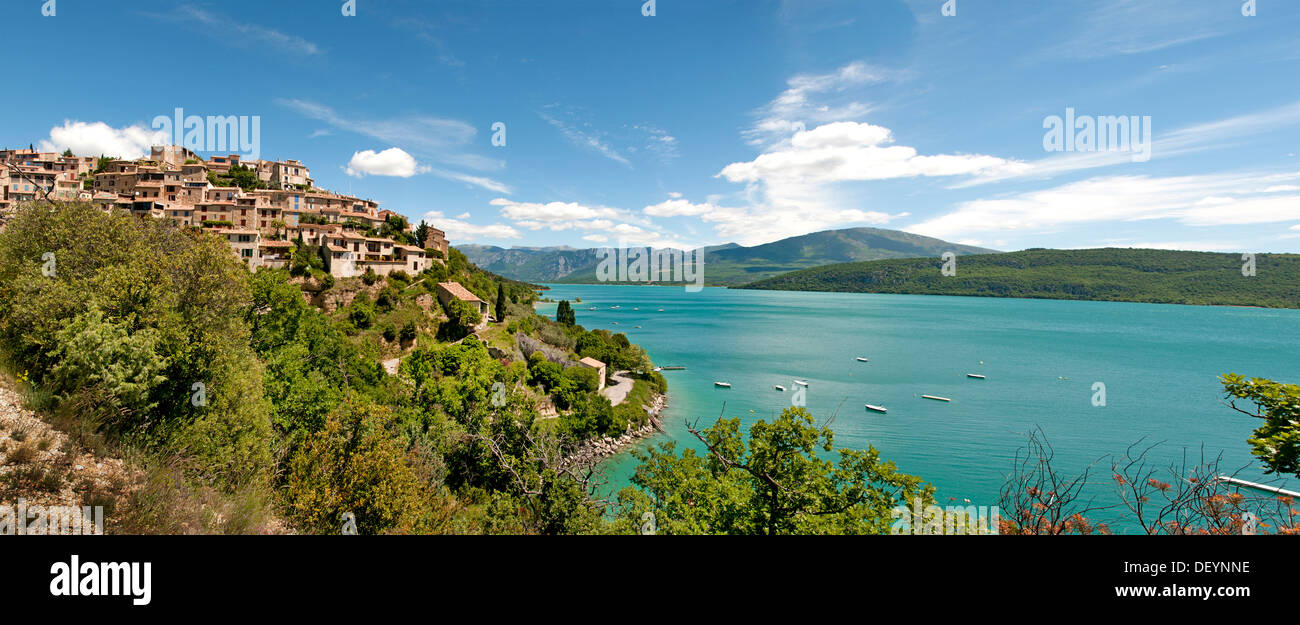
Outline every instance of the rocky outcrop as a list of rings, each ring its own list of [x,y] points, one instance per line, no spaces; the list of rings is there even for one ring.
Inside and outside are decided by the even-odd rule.
[[[563,368],[574,367],[577,363],[569,359],[566,351],[550,345],[521,333],[516,335],[516,342],[525,361],[535,352],[540,352],[551,362],[558,364]]]

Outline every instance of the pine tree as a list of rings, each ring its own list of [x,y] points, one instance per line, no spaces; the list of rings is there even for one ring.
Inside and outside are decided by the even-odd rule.
[[[556,317],[556,321],[563,324],[572,326],[576,324],[576,316],[572,308],[567,300],[562,300],[557,307]]]

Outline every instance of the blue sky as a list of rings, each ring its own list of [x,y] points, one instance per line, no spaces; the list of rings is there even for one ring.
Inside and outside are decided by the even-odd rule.
[[[97,0],[56,0],[52,18],[40,15],[48,0],[9,0],[0,7],[9,59],[0,111],[0,145],[71,147],[80,154],[148,149],[151,119],[182,107],[187,114],[261,116],[261,157],[303,159],[319,186],[379,200],[383,206],[446,229],[453,243],[544,246],[755,244],[824,229],[875,225],[995,248],[1129,246],[1265,253],[1300,249],[1300,1],[1256,0],[1254,17],[1242,15],[1244,0],[1054,0],[1050,2],[955,0],[956,16],[942,15],[946,0],[656,0],[654,17],[643,16],[644,0],[356,0],[356,17],[341,15],[342,0],[105,3]],[[1077,115],[1150,117],[1149,160],[1132,151],[1047,151],[1045,119]],[[505,147],[493,146],[493,123],[505,124]]]

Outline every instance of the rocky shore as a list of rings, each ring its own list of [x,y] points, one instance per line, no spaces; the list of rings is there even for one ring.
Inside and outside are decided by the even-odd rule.
[[[657,394],[649,406],[644,406],[648,416],[647,422],[639,428],[629,427],[628,431],[617,437],[607,436],[587,441],[566,458],[565,465],[584,467],[593,465],[620,452],[626,447],[643,439],[663,432],[660,416],[667,403],[667,395]]]

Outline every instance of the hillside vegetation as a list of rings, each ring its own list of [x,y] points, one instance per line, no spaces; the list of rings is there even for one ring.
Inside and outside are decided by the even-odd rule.
[[[1105,248],[1080,250],[1036,250],[962,257],[957,260],[955,277],[942,275],[943,261],[938,257],[839,264],[794,272],[748,284],[742,288],[759,289],[1005,297],[1300,308],[1300,254],[1258,254],[1255,260],[1255,276],[1243,276],[1243,256],[1236,254],[1140,249]]]
[[[645,416],[638,406],[615,408],[596,392],[595,370],[524,360],[510,350],[494,350],[474,333],[531,334],[571,360],[587,354],[642,373],[650,390],[664,390],[645,353],[621,336],[559,324],[532,313],[533,289],[472,267],[458,251],[420,276],[369,276],[316,285],[309,268],[248,273],[221,237],[82,204],[24,206],[0,236],[0,360],[31,407],[70,434],[60,457],[83,457],[82,448],[129,460],[123,474],[141,476],[139,482],[113,489],[124,500],[105,514],[109,532],[340,532],[344,517],[354,516],[359,533],[601,533],[620,529],[603,518],[606,505],[592,499],[591,476],[563,463],[570,450],[589,437],[619,433]],[[436,281],[459,280],[507,317],[485,325],[478,312],[458,300],[441,307],[433,296]],[[310,281],[318,291],[348,290],[352,296],[329,314],[307,303],[322,293],[307,294],[291,280]],[[554,419],[541,418],[538,406],[547,400],[560,408]],[[57,483],[46,468],[26,481]],[[5,461],[29,463],[39,455],[25,451]],[[385,370],[381,358],[398,358],[395,375]]]

